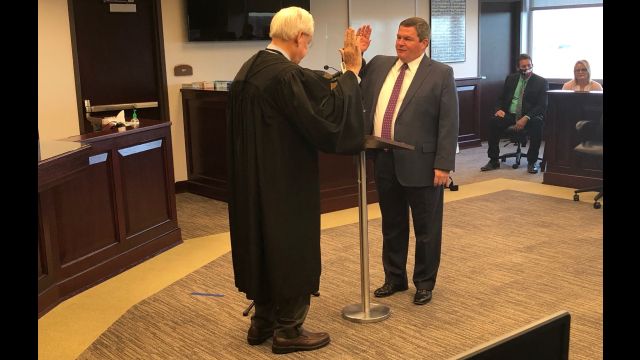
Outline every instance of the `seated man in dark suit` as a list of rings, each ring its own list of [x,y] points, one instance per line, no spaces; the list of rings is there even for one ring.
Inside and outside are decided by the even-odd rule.
[[[527,154],[528,172],[534,174],[540,169],[537,163],[540,145],[542,140],[543,119],[547,106],[547,97],[548,83],[546,79],[533,73],[531,56],[524,54],[520,54],[517,63],[518,72],[508,75],[505,81],[502,93],[497,102],[495,115],[490,121],[490,129],[488,145],[488,152],[489,162],[481,168],[481,172],[500,168],[499,155],[499,142],[502,135],[507,128],[513,125],[518,130],[525,129],[531,140]]]

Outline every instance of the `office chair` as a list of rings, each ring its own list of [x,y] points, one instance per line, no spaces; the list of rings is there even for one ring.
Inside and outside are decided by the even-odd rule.
[[[584,120],[576,123],[576,129],[581,142],[573,149],[578,153],[596,156],[602,159],[603,155],[602,124],[603,119],[601,117],[599,125],[596,121],[588,121]],[[603,197],[603,185],[597,186],[578,189],[574,191],[574,201],[579,201],[579,193],[597,191],[598,193],[594,198],[593,208],[597,209],[601,208],[601,204],[598,200]]]
[[[528,139],[528,135],[526,129],[516,130],[515,125],[512,125],[507,128],[504,133],[505,136],[508,137],[508,141],[503,146],[513,145],[517,146],[516,151],[511,153],[504,154],[499,156],[500,162],[506,162],[506,159],[513,157],[515,158],[515,162],[512,166],[513,169],[517,169],[519,167],[522,157],[527,157],[527,153],[523,153],[521,148],[527,146]],[[538,157],[538,160],[541,161],[540,171],[544,171],[543,165],[542,158]]]

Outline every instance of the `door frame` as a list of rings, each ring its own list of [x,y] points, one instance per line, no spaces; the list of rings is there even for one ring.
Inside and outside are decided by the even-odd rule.
[[[488,3],[508,5],[510,8],[511,20],[509,33],[512,35],[509,47],[509,67],[505,76],[515,72],[515,61],[521,52],[522,31],[521,26],[522,21],[521,16],[524,7],[523,0],[478,0],[478,27],[478,51],[479,55],[478,68],[478,73],[482,78],[479,110],[479,117],[480,129],[479,134],[481,141],[488,141],[489,119],[485,116],[489,113],[485,111],[488,108],[492,108],[496,99],[486,99],[489,83],[488,85],[482,65],[484,61],[491,61],[488,59],[482,59],[482,44],[481,40],[483,31],[480,19],[483,15],[482,8],[482,3]],[[502,89],[504,77],[500,81],[500,89]]]
[[[157,52],[155,58],[156,78],[158,86],[158,103],[161,122],[169,122],[168,91],[166,72],[162,19],[161,0],[150,0],[155,11],[155,15],[153,19],[153,45]],[[82,135],[94,131],[91,125],[85,118],[84,104],[79,69],[79,65],[78,52],[76,40],[76,29],[74,7],[74,1],[87,1],[85,0],[67,0],[68,5],[70,28],[72,54],[76,92],[79,128]]]

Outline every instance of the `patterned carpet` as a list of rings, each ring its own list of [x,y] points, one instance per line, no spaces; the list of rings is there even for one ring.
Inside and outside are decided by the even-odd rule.
[[[322,231],[323,271],[319,298],[313,298],[305,327],[312,331],[328,331],[332,337],[331,345],[317,351],[284,355],[288,358],[341,359],[445,359],[561,310],[568,310],[572,316],[570,350],[570,359],[602,359],[602,212],[592,209],[592,204],[507,190],[445,204],[445,218],[441,266],[432,302],[424,306],[412,305],[413,288],[388,298],[372,300],[392,307],[390,319],[378,323],[358,324],[341,319],[342,307],[360,301],[358,225],[352,224]],[[240,315],[249,302],[234,288],[230,254],[226,254],[131,308],[80,355],[79,359],[236,359],[273,358],[269,341],[260,346],[248,346],[245,338],[250,318]],[[369,222],[371,292],[382,283],[380,219]],[[214,293],[224,296],[193,296],[192,292]],[[413,249],[411,245],[408,270],[412,274]]]
[[[227,203],[207,198],[199,195],[188,193],[176,194],[176,204],[178,217],[178,221],[181,231],[183,240],[185,240],[229,231]]]

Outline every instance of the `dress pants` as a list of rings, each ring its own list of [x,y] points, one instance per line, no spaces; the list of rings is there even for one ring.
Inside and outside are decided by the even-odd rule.
[[[491,117],[489,129],[490,130],[488,144],[488,157],[494,161],[498,161],[500,150],[499,143],[505,131],[510,126],[516,123],[515,114],[511,113],[506,113],[504,118],[500,118],[496,116]],[[527,161],[529,165],[537,161],[539,156],[539,151],[542,139],[542,133],[543,125],[541,120],[531,118],[527,123],[524,129],[529,137],[530,141],[529,147],[527,153]]]
[[[296,297],[276,302],[273,301],[262,303],[255,302],[255,314],[251,317],[252,326],[262,329],[277,328],[279,333],[281,333],[287,338],[296,338],[299,334],[299,330],[307,316],[310,304],[310,294],[304,296]]]
[[[393,151],[380,151],[376,154],[375,163],[375,180],[379,198],[379,204],[382,216],[383,249],[382,254],[382,260],[385,273],[385,281],[405,287],[408,284],[406,266],[408,254],[409,234],[409,207],[412,215],[416,240],[415,253],[415,261],[413,273],[413,282],[416,288],[430,290],[434,288],[440,261],[441,251],[444,186],[404,187],[397,181],[394,165]]]

